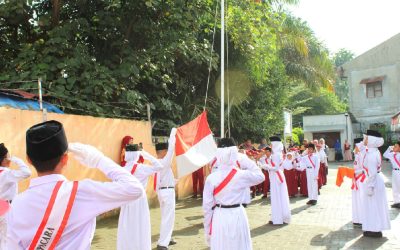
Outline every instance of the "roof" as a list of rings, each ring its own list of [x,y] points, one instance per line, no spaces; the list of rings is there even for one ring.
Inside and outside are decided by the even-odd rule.
[[[39,98],[37,94],[29,93],[24,91],[18,90],[0,89],[0,107],[9,107],[18,109],[29,110],[40,110],[40,106],[38,100]],[[43,101],[42,103],[43,107],[49,112],[58,113],[65,113],[54,105],[50,103]],[[48,100],[49,96],[43,96]]]
[[[366,84],[371,83],[382,82],[384,80],[385,76],[376,76],[378,77],[373,77],[364,79],[360,81],[360,84]]]

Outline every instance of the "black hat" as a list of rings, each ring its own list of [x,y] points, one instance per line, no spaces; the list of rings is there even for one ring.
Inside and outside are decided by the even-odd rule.
[[[310,142],[307,146],[307,148],[313,148],[315,151],[315,144],[311,143]]]
[[[262,149],[270,152],[272,152],[272,148],[268,146]]]
[[[168,143],[158,143],[154,146],[156,147],[156,151],[165,150],[169,149],[168,148]]]
[[[27,154],[31,160],[42,161],[46,161],[54,159],[63,155],[67,151],[68,147],[68,143],[63,126],[60,122],[52,120],[53,121],[49,121],[35,125],[26,131],[26,150]]]
[[[236,143],[234,139],[232,138],[220,138],[217,145],[218,148],[222,148],[236,146]]]
[[[371,136],[378,137],[382,137],[382,136],[378,131],[372,130],[367,130],[367,131],[366,135]]]
[[[139,145],[137,144],[128,144],[125,146],[125,150],[128,152],[140,151]]]
[[[355,138],[354,140],[354,144],[355,144],[359,143],[363,141],[363,138]]]
[[[271,142],[274,141],[281,141],[281,138],[278,136],[273,136],[269,137],[269,139]]]
[[[5,147],[4,143],[1,143],[0,146],[0,162],[5,158],[8,153],[8,149]]]

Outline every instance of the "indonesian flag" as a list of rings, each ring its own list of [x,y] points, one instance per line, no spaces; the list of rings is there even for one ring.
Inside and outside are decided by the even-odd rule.
[[[178,178],[182,177],[195,171],[201,167],[207,164],[215,157],[217,148],[207,121],[207,114],[205,110],[203,113],[193,120],[177,129],[176,138],[176,157],[178,174]]]

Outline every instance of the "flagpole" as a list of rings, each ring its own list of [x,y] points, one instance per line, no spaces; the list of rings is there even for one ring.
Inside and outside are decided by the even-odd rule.
[[[224,123],[224,76],[224,72],[225,64],[224,66],[225,52],[225,9],[224,11],[225,5],[225,1],[221,0],[221,59],[221,108],[221,138],[225,138]]]

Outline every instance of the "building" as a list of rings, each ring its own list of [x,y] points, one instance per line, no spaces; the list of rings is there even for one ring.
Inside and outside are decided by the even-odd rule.
[[[330,149],[328,157],[329,161],[333,161],[335,156],[334,145],[337,140],[339,140],[341,144],[343,152],[343,145],[346,139],[352,144],[353,138],[352,123],[350,115],[346,113],[342,114],[330,115],[323,115],[303,116],[303,125],[304,139],[310,140],[324,138],[326,143]]]
[[[342,79],[347,79],[349,87],[349,110],[352,116],[354,116],[353,129],[356,136],[359,136],[368,129],[376,129],[382,132],[388,132],[394,129],[399,131],[398,120],[398,116],[400,108],[400,34],[397,35],[343,65],[339,71]]]

